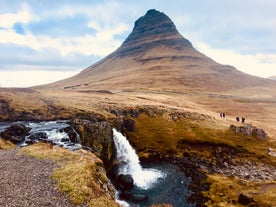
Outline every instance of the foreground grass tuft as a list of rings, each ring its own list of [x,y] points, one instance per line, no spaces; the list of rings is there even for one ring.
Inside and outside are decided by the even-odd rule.
[[[59,167],[54,170],[52,178],[56,181],[61,191],[66,193],[73,204],[78,205],[86,203],[91,207],[97,206],[101,207],[110,206],[118,206],[114,199],[103,189],[103,185],[104,186],[108,187],[107,183],[108,181],[103,166],[102,161],[93,154],[84,150],[80,150],[73,152],[60,147],[54,147],[47,144],[40,143],[38,144],[32,145],[22,149],[21,151],[25,154],[41,159],[51,159],[58,162]]]
[[[0,149],[5,150],[15,148],[15,146],[12,142],[4,140],[5,139],[0,138]]]

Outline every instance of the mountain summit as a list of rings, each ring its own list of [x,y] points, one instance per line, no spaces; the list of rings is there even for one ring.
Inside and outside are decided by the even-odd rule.
[[[179,92],[196,91],[205,91],[209,92],[216,91],[223,91],[240,89],[245,87],[262,86],[269,86],[273,81],[248,75],[239,71],[233,67],[219,64],[198,51],[193,47],[192,43],[181,35],[177,30],[175,25],[169,17],[163,13],[152,9],[136,21],[133,30],[119,48],[109,55],[98,62],[82,71],[77,76],[44,86],[47,87],[68,90],[72,89],[81,91],[102,90],[143,91],[149,90],[154,91]]]
[[[117,51],[122,53],[120,54],[130,55],[141,52],[143,50],[148,50],[156,46],[156,45],[163,44],[169,47],[174,47],[180,50],[186,47],[194,48],[193,47],[189,40],[185,39],[177,30],[175,25],[169,17],[163,13],[152,9],[147,12],[145,16],[140,17],[135,23],[133,30],[126,40],[123,43],[119,51]]]

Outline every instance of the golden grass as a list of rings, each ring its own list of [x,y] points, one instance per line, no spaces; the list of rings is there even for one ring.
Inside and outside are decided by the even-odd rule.
[[[136,123],[134,132],[128,132],[128,137],[133,146],[135,146],[137,153],[152,150],[165,153],[165,152],[172,151],[182,153],[184,149],[177,147],[182,142],[201,144],[226,145],[230,147],[235,148],[246,157],[250,157],[257,160],[260,159],[263,161],[276,164],[275,159],[267,154],[267,150],[269,147],[274,148],[276,147],[276,143],[266,141],[253,137],[236,134],[227,127],[214,129],[205,124],[199,120],[193,120],[185,118],[180,118],[179,120],[175,121],[165,115],[157,115],[153,117],[150,117],[145,114],[141,114],[135,121]]]
[[[5,150],[15,148],[15,146],[12,142],[4,140],[5,139],[0,138],[0,149]]]
[[[51,159],[57,161],[59,167],[54,170],[52,178],[57,181],[57,185],[59,186],[61,191],[66,193],[73,204],[78,205],[86,203],[91,207],[98,206],[102,207],[109,206],[119,206],[108,194],[101,186],[107,184],[108,180],[103,169],[102,161],[98,159],[95,155],[89,152],[83,150],[79,150],[75,152],[67,150],[63,148],[57,147],[52,146],[47,144],[40,143],[38,144],[32,145],[22,149],[21,151],[26,154],[33,156],[40,159]]]
[[[255,196],[254,200],[256,200],[258,202],[263,204],[263,206],[270,206],[275,207],[276,205],[276,183],[273,188],[267,190],[267,191],[256,196]]]
[[[260,206],[264,207],[275,206],[276,204],[276,200],[275,195],[276,189],[274,188],[268,190],[264,193],[261,192],[260,186],[264,185],[268,185],[275,184],[275,181],[268,181],[265,183],[259,183],[251,181],[243,180],[233,177],[228,177],[216,174],[214,175],[208,175],[207,182],[211,183],[210,189],[208,192],[204,192],[204,196],[208,197],[210,200],[206,204],[207,206],[214,207],[214,206],[219,207],[229,206],[238,207],[243,206],[237,203],[239,195],[242,193],[254,198],[252,199],[257,202]]]

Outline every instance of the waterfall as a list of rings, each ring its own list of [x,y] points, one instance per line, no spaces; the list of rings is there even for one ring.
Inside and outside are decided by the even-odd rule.
[[[144,170],[140,164],[139,158],[135,151],[129,143],[127,139],[119,132],[115,129],[113,129],[113,133],[114,141],[117,152],[117,158],[119,162],[119,174],[131,174],[134,180],[134,184],[138,187],[146,190],[152,187],[152,185],[158,181],[158,179],[166,177],[165,176],[165,174],[155,169],[149,168]]]

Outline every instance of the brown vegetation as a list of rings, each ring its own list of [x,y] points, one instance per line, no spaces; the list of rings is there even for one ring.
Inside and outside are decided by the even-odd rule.
[[[5,139],[0,138],[0,150],[5,150],[14,148],[15,146],[12,142],[4,140]]]
[[[46,144],[36,144],[22,149],[23,153],[36,157],[40,159],[51,159],[56,161],[59,163],[60,167],[54,170],[52,178],[57,181],[57,184],[62,192],[66,192],[70,199],[73,204],[78,205],[86,203],[91,207],[102,206],[102,207],[109,206],[119,206],[115,203],[113,195],[114,194],[105,173],[103,166],[102,161],[98,159],[95,155],[91,153],[86,151],[80,150],[76,152],[69,151],[63,148],[58,147],[54,147],[50,145]]]

